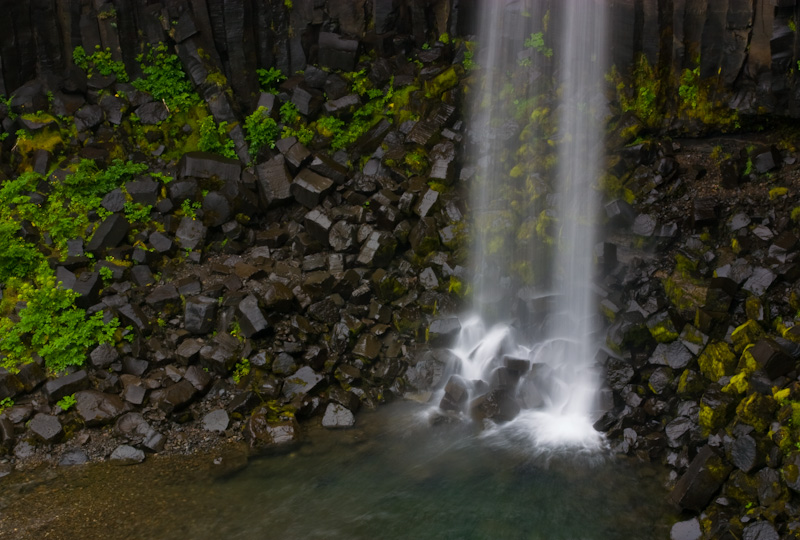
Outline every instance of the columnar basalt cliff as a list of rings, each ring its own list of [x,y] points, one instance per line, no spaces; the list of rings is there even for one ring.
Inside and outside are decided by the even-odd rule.
[[[0,4],[4,16],[0,26],[0,94],[8,95],[31,78],[65,72],[72,64],[72,52],[75,46],[109,48],[115,61],[123,61],[130,74],[138,74],[136,57],[144,43],[175,41],[188,68],[197,63],[192,59],[201,48],[229,79],[238,101],[257,100],[256,68],[273,65],[290,74],[310,63],[351,62],[346,51],[376,49],[382,54],[406,51],[445,34],[464,35],[475,33],[478,2],[465,0],[167,0],[162,2],[127,0],[101,1],[33,0],[29,2],[3,0]],[[715,79],[731,96],[733,106],[743,112],[800,116],[800,89],[797,62],[800,58],[800,40],[794,22],[800,19],[800,4],[796,1],[761,2],[753,0],[610,0],[613,61],[622,73],[643,55],[663,79],[699,65],[702,79]],[[520,15],[520,7],[511,2],[508,16]],[[551,1],[551,10],[558,17],[559,2]]]

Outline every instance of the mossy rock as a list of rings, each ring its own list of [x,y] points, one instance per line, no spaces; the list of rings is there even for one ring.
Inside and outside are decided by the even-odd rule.
[[[678,385],[677,392],[679,396],[688,397],[693,397],[699,395],[705,389],[705,383],[700,375],[695,371],[687,368],[681,375]]]
[[[667,311],[663,313],[657,314],[647,320],[647,326],[653,338],[659,343],[669,343],[676,340],[679,336],[679,332],[675,325],[673,319]]]
[[[740,470],[734,470],[730,475],[724,486],[723,495],[738,502],[743,506],[758,500],[758,481],[754,475],[749,475]]]
[[[727,425],[734,411],[735,400],[730,396],[724,393],[718,388],[711,388],[707,390],[700,401],[699,424],[705,436]]]
[[[737,373],[745,373],[749,375],[754,372],[759,368],[758,364],[755,359],[752,355],[750,351],[753,345],[748,345],[744,350],[741,355],[738,363],[736,369]]]
[[[664,290],[667,297],[675,307],[681,310],[693,311],[704,305],[707,292],[707,287],[703,281],[692,277],[689,273],[676,269],[670,276],[663,281]]]
[[[732,332],[731,336],[734,346],[735,353],[741,354],[747,346],[755,343],[764,336],[764,332],[760,325],[755,320],[749,319],[748,321],[738,327]]]
[[[766,396],[759,393],[752,393],[740,402],[736,410],[736,414],[740,421],[755,428],[759,432],[764,432],[770,424],[777,406],[775,400],[770,396]]]
[[[431,80],[425,83],[425,92],[428,97],[437,98],[441,96],[445,92],[453,88],[459,84],[460,74],[464,69],[457,65],[453,65],[441,73]]]
[[[737,359],[735,355],[728,344],[723,342],[711,342],[704,350],[698,359],[698,363],[702,374],[709,380],[713,382],[718,381],[721,377],[735,374]]]
[[[747,372],[741,372],[731,377],[730,381],[722,390],[727,393],[734,395],[741,395],[746,393],[750,388]]]

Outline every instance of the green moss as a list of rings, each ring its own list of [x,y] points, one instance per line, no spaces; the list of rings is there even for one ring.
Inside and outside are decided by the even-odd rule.
[[[681,375],[678,385],[677,391],[680,396],[695,396],[701,393],[704,389],[704,383],[702,379],[694,370],[686,369]]]
[[[731,336],[734,346],[734,350],[738,353],[742,353],[747,346],[755,343],[764,336],[764,332],[758,323],[751,319],[738,327],[732,332]]]
[[[753,393],[741,401],[737,407],[736,413],[740,421],[753,427],[759,432],[764,432],[770,424],[777,405],[772,396],[767,396],[757,393]]]
[[[700,406],[698,422],[704,433],[706,435],[725,426],[726,425],[729,412],[727,407],[723,406],[712,407],[704,402],[701,402]]]
[[[736,366],[736,357],[727,344],[723,342],[713,342],[706,347],[698,359],[698,364],[703,375],[709,380],[713,382],[718,381],[721,377],[734,374]]]
[[[459,81],[460,75],[462,71],[461,67],[456,65],[452,65],[447,69],[431,80],[425,83],[425,91],[427,97],[436,98],[440,97],[445,92],[457,86]]]
[[[676,340],[679,336],[679,334],[672,320],[668,315],[659,320],[648,323],[648,328],[653,338],[660,343],[669,343]]]

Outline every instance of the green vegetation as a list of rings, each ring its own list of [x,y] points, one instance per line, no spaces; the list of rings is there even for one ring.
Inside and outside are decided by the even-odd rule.
[[[262,106],[245,118],[245,123],[246,139],[250,147],[250,152],[251,156],[255,156],[264,147],[274,148],[276,140],[278,136],[278,126],[274,119],[268,116],[268,110]]]
[[[261,89],[262,91],[272,93],[277,93],[278,85],[287,78],[280,69],[272,67],[268,69],[257,69],[256,71]]]
[[[1,400],[0,401],[0,413],[14,406],[14,402],[13,399],[7,397]]]
[[[150,93],[155,99],[163,101],[170,111],[174,112],[187,109],[198,104],[201,100],[183,70],[180,59],[174,54],[169,54],[167,45],[160,43],[155,46],[150,46],[144,54],[137,55],[137,59],[140,63],[144,78],[134,81],[133,85],[138,89]]]
[[[58,407],[62,409],[62,411],[66,412],[75,405],[76,405],[77,401],[73,393],[70,395],[65,396],[56,403]]]
[[[235,366],[232,376],[234,383],[239,384],[241,380],[248,376],[251,368],[249,360],[243,357]]]
[[[146,223],[150,221],[150,216],[152,209],[152,205],[143,205],[139,203],[129,202],[124,203],[124,212],[127,220],[132,223],[140,222],[141,223]]]
[[[281,136],[285,138],[295,136],[302,144],[306,145],[310,144],[313,138],[314,134],[313,130],[305,123],[302,116],[296,106],[291,102],[286,102],[281,106],[280,111],[281,122],[285,125],[284,126]]]
[[[88,350],[99,343],[113,342],[119,322],[115,319],[105,323],[103,312],[98,312],[87,318],[85,310],[77,308],[73,303],[78,293],[59,287],[54,276],[41,273],[30,283],[11,282],[8,288],[15,289],[15,297],[26,306],[13,319],[9,313],[0,318],[0,352],[4,356],[0,362],[0,366],[15,373],[20,365],[31,362],[33,353],[39,355],[50,372],[59,373],[69,366],[79,366],[83,364]]]
[[[524,45],[527,48],[532,49],[540,53],[546,57],[550,59],[553,55],[553,49],[546,46],[544,40],[543,32],[538,32],[536,33],[532,33],[529,38],[525,40]]]
[[[663,113],[657,108],[657,99],[661,86],[660,79],[654,68],[650,65],[645,56],[641,54],[635,65],[629,82],[613,66],[607,79],[615,85],[618,100],[623,111],[631,111],[647,126],[654,127],[660,124],[663,119]]]
[[[98,44],[93,53],[88,55],[82,46],[77,46],[73,51],[73,61],[75,65],[84,70],[89,78],[93,77],[97,73],[103,76],[108,76],[115,75],[118,82],[128,82],[129,78],[124,65],[121,61],[115,61],[109,48],[102,49]]]
[[[237,158],[235,151],[234,142],[228,135],[228,122],[223,122],[217,125],[213,118],[211,115],[204,117],[200,124],[200,139],[197,147],[202,151],[216,153],[228,158],[233,159]]]

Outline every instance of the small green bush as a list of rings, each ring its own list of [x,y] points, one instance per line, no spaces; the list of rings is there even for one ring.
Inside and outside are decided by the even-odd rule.
[[[101,49],[97,44],[93,53],[88,56],[83,46],[77,46],[73,51],[73,61],[75,65],[84,70],[90,79],[96,73],[106,76],[115,75],[118,82],[128,82],[129,79],[123,62],[113,60],[112,54],[110,48]]]
[[[137,56],[140,65],[145,78],[134,81],[133,85],[138,89],[150,93],[155,99],[163,101],[171,112],[185,110],[200,103],[200,98],[183,70],[180,59],[174,54],[169,54],[167,45],[160,43],[155,46],[150,46],[146,52]]]
[[[257,69],[256,71],[262,91],[272,93],[277,93],[278,85],[287,78],[281,71],[280,69],[272,67],[268,69]]]
[[[73,393],[70,395],[65,396],[56,403],[60,409],[65,412],[67,411],[75,405],[76,405],[77,401]]]
[[[276,140],[278,136],[278,126],[274,119],[268,116],[268,110],[263,105],[246,118],[245,123],[246,139],[250,147],[250,153],[253,157],[264,147],[274,148]]]
[[[228,135],[228,125],[226,121],[217,125],[212,116],[206,116],[200,123],[200,139],[197,147],[202,151],[216,153],[231,159],[237,159],[234,142]]]

